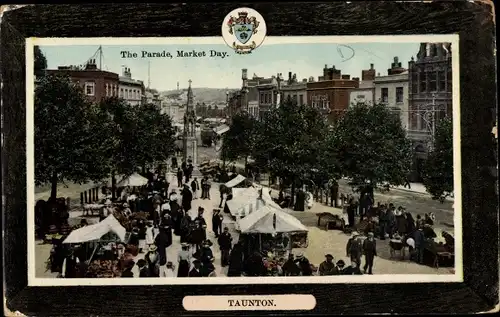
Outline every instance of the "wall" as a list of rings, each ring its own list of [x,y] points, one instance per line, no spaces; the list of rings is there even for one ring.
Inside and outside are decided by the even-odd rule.
[[[387,106],[399,112],[400,117],[402,125],[406,131],[408,130],[409,120],[409,96],[408,73],[402,74],[376,77],[374,82],[375,86],[375,102],[385,103],[387,104]],[[398,102],[396,99],[396,94],[397,88],[403,88],[402,100]],[[385,102],[382,99],[382,89],[387,89],[388,93],[387,101]]]
[[[374,88],[359,88],[350,91],[350,97],[349,104],[350,106],[359,102],[362,103],[369,104],[373,104],[374,102],[374,92],[375,94]]]

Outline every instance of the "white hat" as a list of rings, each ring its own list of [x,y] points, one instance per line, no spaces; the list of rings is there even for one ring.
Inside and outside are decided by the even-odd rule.
[[[104,204],[107,205],[111,205],[112,203],[110,199],[107,199]]]
[[[352,237],[360,236],[359,235],[359,233],[357,231],[353,231],[352,233]]]
[[[399,209],[395,211],[395,215],[397,216],[401,216],[402,215],[402,211]]]
[[[169,210],[170,210],[170,205],[167,203],[166,203],[162,205],[161,208],[162,211]]]
[[[300,253],[297,253],[296,257],[299,258],[305,257],[304,256],[302,252],[298,252]]]

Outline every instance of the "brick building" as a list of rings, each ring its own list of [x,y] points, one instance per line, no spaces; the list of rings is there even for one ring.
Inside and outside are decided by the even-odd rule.
[[[352,89],[359,88],[359,78],[351,79],[349,75],[342,75],[340,70],[336,70],[335,66],[328,68],[326,64],[323,70],[323,76],[320,75],[317,82],[311,81],[307,82],[307,103],[311,106],[323,110],[325,114],[327,114],[330,120],[334,120],[342,115],[347,109],[350,103],[350,92]]]
[[[64,75],[69,77],[71,81],[79,85],[82,89],[84,94],[93,102],[100,102],[103,98],[115,96],[118,97],[119,93],[119,76],[118,74],[98,69],[95,60],[90,60],[83,68],[74,66],[60,66],[55,70],[47,70],[47,74],[52,75]]]

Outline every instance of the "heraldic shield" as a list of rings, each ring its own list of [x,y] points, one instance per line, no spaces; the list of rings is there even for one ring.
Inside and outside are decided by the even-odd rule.
[[[234,33],[237,39],[243,44],[245,44],[249,41],[252,36],[254,29],[254,28],[253,24],[246,24],[236,23],[234,26]]]

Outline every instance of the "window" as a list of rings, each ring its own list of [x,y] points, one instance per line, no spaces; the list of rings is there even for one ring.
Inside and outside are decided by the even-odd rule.
[[[396,87],[396,103],[402,103],[404,100],[404,95],[403,91],[404,93],[403,87]]]
[[[388,102],[388,88],[381,88],[381,102],[386,103]]]
[[[120,88],[120,97],[122,97],[122,99],[124,95],[124,91],[123,88]]]
[[[428,74],[429,78],[429,91],[433,91],[431,92],[437,91],[437,72],[431,72]]]
[[[304,97],[303,95],[299,95],[299,104],[302,105],[304,104],[303,98],[304,100],[303,96]]]
[[[106,82],[105,86],[105,90],[106,96],[109,96],[109,86]]]
[[[260,93],[260,103],[264,103],[264,94],[262,93]]]
[[[293,95],[293,98],[292,99],[294,103],[297,103],[297,95]]]
[[[445,72],[443,71],[439,71],[438,74],[438,87],[439,91],[446,91],[446,81]]]
[[[94,96],[95,94],[95,83],[93,82],[85,82],[85,91],[86,95],[90,96]]]
[[[422,71],[420,74],[420,92],[426,92],[427,90],[427,76],[426,72]]]

